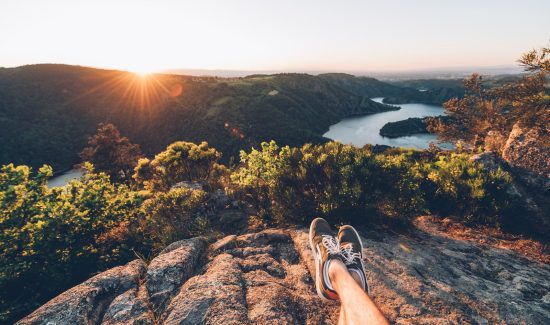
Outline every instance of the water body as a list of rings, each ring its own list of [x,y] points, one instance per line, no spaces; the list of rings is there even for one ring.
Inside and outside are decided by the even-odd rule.
[[[80,178],[84,173],[84,169],[75,168],[68,171],[57,176],[52,177],[48,181],[48,187],[52,188],[53,187],[65,186],[65,185],[71,181],[71,180]]]
[[[424,149],[428,148],[431,142],[436,142],[436,136],[432,134],[418,134],[395,138],[382,137],[378,132],[387,122],[394,122],[413,117],[426,117],[431,116],[444,115],[444,109],[440,106],[421,104],[402,104],[400,110],[372,114],[364,116],[347,118],[334,125],[330,126],[329,131],[324,134],[325,137],[339,141],[345,144],[350,144],[361,147],[367,144],[375,144],[409,148]],[[372,98],[372,100],[381,103],[383,98]]]

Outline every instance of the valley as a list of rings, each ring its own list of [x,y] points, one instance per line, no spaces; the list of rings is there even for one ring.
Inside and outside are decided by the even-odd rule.
[[[113,123],[134,142],[138,143],[146,155],[157,152],[173,141],[180,140],[199,142],[205,140],[223,152],[225,162],[238,156],[239,150],[257,146],[260,142],[273,139],[282,144],[297,145],[327,142],[323,135],[330,126],[343,118],[387,111],[396,109],[368,98],[395,95],[401,92],[416,93],[415,89],[406,89],[381,82],[375,79],[341,74],[328,74],[316,76],[301,74],[255,75],[242,78],[219,78],[156,74],[145,77],[126,72],[64,65],[33,65],[0,70],[0,137],[5,140],[0,143],[0,163],[4,164],[10,162],[38,167],[45,163],[54,167],[54,171],[68,169],[80,161],[78,154],[100,123]]]

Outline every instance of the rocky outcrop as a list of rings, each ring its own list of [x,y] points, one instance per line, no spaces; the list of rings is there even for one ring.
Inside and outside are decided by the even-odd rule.
[[[199,261],[202,257],[206,244],[206,239],[199,237],[183,241],[176,242],[168,246],[155,258],[149,264],[145,278],[145,284],[150,297],[151,304],[156,311],[164,310],[168,301],[176,294],[178,289],[192,276]]]
[[[489,236],[483,236],[485,240],[475,241],[454,238],[440,229],[426,217],[420,217],[415,222],[417,230],[410,235],[387,235],[374,230],[364,232],[364,251],[368,266],[367,274],[372,284],[371,289],[373,297],[384,313],[397,323],[414,324],[470,324],[475,323],[488,324],[547,324],[550,320],[550,282],[546,281],[550,273],[549,265],[529,260],[507,249],[501,249],[494,245],[479,243],[489,241]]]
[[[161,317],[166,324],[201,324],[207,322],[215,324],[242,324],[247,322],[247,312],[246,297],[243,274],[236,260],[230,254],[220,254],[214,258],[205,273],[193,278],[184,285]]]
[[[515,124],[502,150],[502,157],[512,166],[525,169],[529,171],[550,177],[550,137],[549,130],[539,127],[535,127],[527,129],[522,127],[518,124]]]
[[[145,295],[141,295],[139,299],[132,299],[138,297],[137,291],[140,286],[140,280],[145,275],[146,266],[142,261],[136,260],[124,266],[116,267],[95,276],[81,284],[65,292],[53,299],[16,324],[93,324],[100,323],[107,314],[108,325],[118,323],[117,319],[122,319],[117,316],[118,312],[125,313],[131,319],[145,319],[152,322],[152,315],[147,308],[140,310],[140,300]]]
[[[145,325],[151,325],[155,324],[155,316],[150,302],[148,293],[145,286],[134,286],[114,299],[105,313],[102,320],[102,324],[117,325],[129,324],[130,323]]]
[[[58,296],[19,322],[25,324],[336,324],[339,307],[338,302],[322,302],[316,295],[312,278],[314,268],[306,230],[294,229],[270,229],[238,236],[229,236],[207,246],[203,238],[180,241],[169,246],[147,266],[139,260],[104,272]],[[421,217],[415,221],[415,229],[407,234],[399,234],[383,229],[360,229],[363,239],[365,260],[373,298],[392,322],[405,324],[494,323],[521,323],[544,324],[550,322],[550,266],[536,261],[483,239],[476,241],[453,237],[442,230],[433,218]]]
[[[526,232],[530,234],[535,234],[545,238],[550,230],[550,179],[544,175],[537,174],[523,168],[515,168],[504,161],[500,155],[495,152],[486,152],[472,156],[472,160],[480,164],[489,170],[494,171],[500,169],[508,171],[511,177],[510,182],[509,193],[516,201],[509,203],[519,205],[522,211],[515,216],[514,220],[508,220],[508,227],[517,232]]]

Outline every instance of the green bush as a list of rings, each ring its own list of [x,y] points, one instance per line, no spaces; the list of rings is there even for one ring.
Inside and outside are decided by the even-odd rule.
[[[206,216],[207,208],[207,194],[201,190],[194,190],[186,188],[174,188],[166,192],[157,192],[149,199],[144,202],[142,208],[146,216],[141,223],[140,228],[146,239],[157,250],[161,249],[173,242],[182,239],[205,234],[209,227],[209,223]]]
[[[217,163],[221,157],[221,153],[214,148],[210,148],[207,142],[203,142],[198,145],[188,142],[179,141],[175,142],[168,146],[166,150],[156,155],[152,161],[144,157],[138,161],[133,178],[147,189],[154,191],[166,191],[176,184],[183,181],[192,182],[208,182],[212,173],[221,169]]]
[[[113,185],[105,173],[96,174],[92,172],[90,164],[88,173],[80,180],[71,182],[65,187],[47,188],[47,178],[52,175],[52,169],[48,166],[41,167],[36,174],[32,174],[28,166],[15,166],[11,164],[3,166],[0,170],[0,256],[2,262],[0,266],[1,321],[14,320],[22,316],[61,291],[87,278],[94,273],[133,258],[132,248],[136,246],[136,241],[132,234],[137,221],[143,216],[139,208],[142,198],[124,185]]]
[[[379,215],[397,220],[404,221],[408,220],[411,216],[426,212],[426,194],[422,189],[424,178],[420,170],[424,158],[419,151],[411,150],[396,150],[394,151],[376,155],[376,160],[371,171],[372,179],[369,190],[365,194],[375,201]]]
[[[241,152],[241,165],[232,173],[233,189],[241,199],[246,200],[257,208],[262,216],[281,221],[305,222],[315,216],[320,215],[340,221],[352,218],[366,218],[376,212],[383,212],[387,215],[403,219],[402,214],[420,210],[424,202],[416,180],[420,177],[407,158],[409,153],[400,153],[394,156],[375,155],[369,149],[361,149],[335,142],[331,142],[321,145],[305,145],[301,148],[278,147],[274,141],[262,144],[262,150],[253,149],[250,153]]]
[[[461,218],[468,223],[476,223],[500,225],[514,208],[514,198],[510,193],[510,186],[511,178],[509,174],[501,169],[493,170],[484,169],[478,164],[470,160],[470,155],[463,153],[450,153],[445,155],[438,155],[436,161],[425,163],[423,167],[431,186],[430,195],[431,199],[429,203],[431,212],[445,215],[452,214]]]
[[[316,216],[320,215],[338,222],[351,219],[364,222],[372,217],[381,217],[390,222],[406,223],[412,216],[422,213],[431,213],[461,217],[465,222],[476,223],[499,224],[509,211],[511,199],[509,192],[510,176],[502,170],[490,171],[471,161],[469,155],[446,152],[431,153],[413,150],[395,149],[376,155],[368,148],[361,149],[331,141],[322,145],[305,145],[301,148],[279,147],[273,142],[263,143],[260,150],[252,149],[250,153],[241,152],[241,163],[232,173],[230,186],[236,196],[256,207],[261,217],[279,222],[305,222]]]
[[[47,180],[52,174],[52,169],[46,165],[34,173],[26,166],[7,165],[0,168],[0,290],[0,322],[11,322],[23,316],[60,292],[84,280],[95,273],[139,256],[149,256],[176,240],[210,233],[208,196],[205,191],[176,186],[180,182],[197,182],[214,188],[223,183],[229,193],[256,208],[260,217],[269,223],[306,223],[316,216],[323,216],[335,223],[342,222],[364,224],[374,220],[394,224],[406,225],[412,216],[424,213],[455,216],[467,223],[502,225],[515,210],[514,197],[510,193],[510,175],[500,169],[488,170],[472,161],[469,154],[456,152],[424,151],[393,149],[376,154],[369,148],[358,148],[332,141],[321,145],[305,145],[300,148],[280,147],[272,141],[262,143],[261,148],[241,153],[241,164],[231,169],[217,163],[221,154],[204,142],[199,145],[178,141],[151,160],[140,160],[133,177],[138,183],[130,186],[145,189],[138,192],[123,184],[112,183],[107,174],[94,172],[91,164],[86,164],[88,171],[81,179],[72,181],[64,187],[47,188]]]

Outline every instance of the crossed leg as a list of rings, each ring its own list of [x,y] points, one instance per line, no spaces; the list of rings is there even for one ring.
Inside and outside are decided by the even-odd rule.
[[[332,285],[339,297],[341,305],[338,324],[354,325],[357,324],[390,324],[385,317],[372,300],[359,285],[360,279],[349,272],[344,264],[338,260],[332,260],[329,268],[329,275]]]

